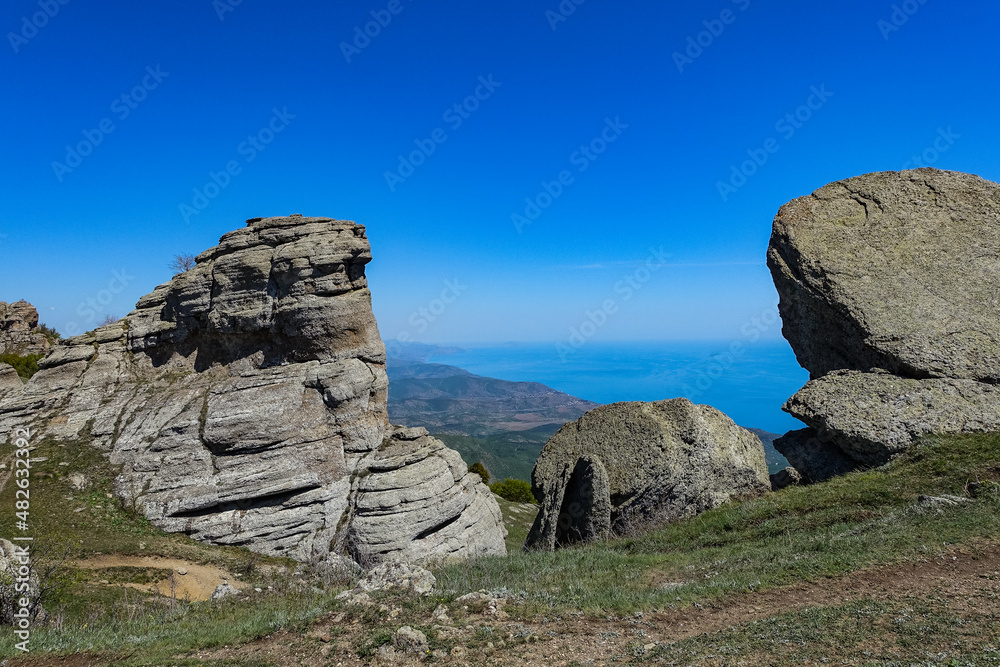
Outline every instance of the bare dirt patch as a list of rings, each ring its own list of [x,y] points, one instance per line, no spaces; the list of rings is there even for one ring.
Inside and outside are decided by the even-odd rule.
[[[154,556],[144,557],[140,556],[103,555],[72,562],[73,567],[91,570],[121,567],[152,568],[169,572],[166,577],[152,584],[125,583],[127,587],[148,591],[153,587],[160,595],[194,601],[208,600],[218,585],[227,581],[237,589],[245,587],[233,574],[216,566],[200,564],[191,561]]]

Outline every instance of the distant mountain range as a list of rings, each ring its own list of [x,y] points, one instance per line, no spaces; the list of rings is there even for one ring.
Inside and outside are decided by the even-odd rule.
[[[479,437],[493,435],[499,432],[518,432],[554,426],[553,432],[566,422],[575,420],[599,404],[571,396],[536,382],[513,382],[478,376],[456,367],[393,357],[388,364],[389,384],[389,417],[395,423],[424,426],[433,433]]]
[[[479,376],[457,367],[427,362],[428,357],[453,350],[431,345],[410,344],[388,361],[389,389],[388,413],[392,423],[424,427],[460,453],[468,463],[482,462],[497,480],[508,477],[529,480],[534,463],[548,439],[566,422],[572,421],[600,405],[556,390],[536,382],[515,382]],[[766,457],[771,473],[784,468],[787,463],[771,444],[779,435],[751,428],[764,444]]]

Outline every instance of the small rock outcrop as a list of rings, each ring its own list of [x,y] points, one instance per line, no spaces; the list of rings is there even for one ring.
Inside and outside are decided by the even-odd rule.
[[[542,506],[526,542],[525,549],[550,549],[575,542],[599,539],[648,519],[672,520],[690,516],[736,498],[760,495],[771,489],[763,446],[755,434],[740,427],[720,411],[681,398],[651,403],[628,402],[603,406],[566,425],[549,440],[536,463],[532,476],[532,491]]]
[[[830,184],[781,208],[775,220],[767,261],[779,293],[783,332],[812,379],[784,408],[809,426],[810,431],[784,437],[774,444],[808,478],[815,482],[848,467],[881,465],[926,433],[993,431],[1000,429],[997,386],[1000,376],[1000,185],[966,174],[924,168],[912,171],[875,173]]]
[[[217,544],[242,545],[265,554],[317,561],[350,553],[377,560],[386,557],[435,559],[504,552],[505,531],[497,504],[476,475],[455,473],[460,456],[424,433],[411,436],[387,423],[385,349],[375,322],[364,268],[372,257],[364,227],[348,221],[292,216],[249,220],[245,228],[223,235],[219,245],[197,256],[196,265],[141,299],[133,312],[120,321],[59,343],[24,389],[0,401],[0,442],[17,426],[32,426],[36,439],[88,442],[106,451],[112,462],[122,467],[114,488],[121,501],[140,510],[158,527]]]
[[[50,340],[39,328],[39,316],[36,308],[26,301],[22,300],[14,303],[8,303],[0,301],[0,353],[11,354],[22,356],[41,354],[47,354],[50,350],[52,345]]]

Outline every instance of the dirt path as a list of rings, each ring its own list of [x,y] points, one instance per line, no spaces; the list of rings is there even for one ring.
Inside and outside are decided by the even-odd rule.
[[[948,601],[950,609],[958,613],[969,611],[984,594],[1000,594],[1000,544],[987,544],[974,551],[965,547],[937,559],[871,569],[842,577],[828,578],[759,593],[734,596],[713,605],[686,608],[667,612],[654,612],[623,620],[608,620],[569,615],[546,623],[527,621],[517,623],[489,618],[477,619],[476,626],[486,624],[496,627],[498,645],[484,654],[478,650],[465,657],[447,657],[438,662],[444,664],[535,665],[541,667],[581,664],[609,664],[614,656],[622,656],[629,644],[638,641],[647,646],[670,643],[689,637],[716,632],[781,613],[818,607],[841,605],[863,598],[888,599],[937,597]],[[239,648],[199,652],[193,657],[213,660],[258,657],[284,665],[319,666],[323,665],[356,666],[381,663],[359,659],[351,647],[367,630],[359,624],[337,624],[328,619],[317,624],[307,637],[283,632]],[[538,641],[505,648],[500,642],[508,633],[527,629],[538,637]],[[395,664],[414,665],[422,663],[416,658],[399,660]],[[337,638],[331,643],[317,642],[326,632]],[[456,628],[456,633],[471,637],[472,632]],[[419,621],[431,625],[430,618]]]
[[[170,571],[171,575],[155,584],[139,584],[129,583],[124,586],[146,591],[153,585],[161,595],[194,601],[208,600],[218,585],[227,581],[236,588],[242,588],[246,585],[241,583],[232,574],[216,566],[204,565],[181,559],[175,559],[153,556],[147,557],[112,555],[104,555],[73,562],[71,566],[83,569],[97,570],[124,566],[144,568],[153,568]]]
[[[464,665],[469,664],[533,666],[603,665],[621,661],[629,646],[638,643],[648,647],[713,633],[787,612],[827,606],[837,606],[868,597],[884,601],[911,598],[942,600],[955,615],[976,610],[979,604],[993,606],[1000,591],[1000,543],[988,543],[976,549],[961,548],[942,557],[872,569],[837,578],[828,578],[758,593],[733,596],[712,605],[661,612],[651,612],[624,619],[603,619],[570,614],[548,620],[501,620],[494,617],[473,617],[464,622],[470,625],[438,630],[477,645],[464,656],[450,655],[436,660],[436,664]],[[200,651],[183,657],[194,660],[239,662],[255,659],[281,665],[348,667],[382,664],[377,658],[359,659],[355,646],[371,636],[371,628],[342,614],[331,614],[304,634],[282,631],[242,646]],[[109,559],[91,559],[92,567],[109,567],[126,564],[149,567],[174,567],[183,562],[166,559]],[[496,646],[483,648],[482,641],[472,643],[474,628],[494,626]],[[103,664],[99,659],[80,657],[80,661],[23,661],[17,665],[73,665]],[[505,645],[511,633],[531,633],[535,641]],[[418,656],[401,656],[392,664],[407,665],[423,664]],[[411,625],[433,625],[433,619],[408,619]],[[190,577],[193,566],[186,562]]]

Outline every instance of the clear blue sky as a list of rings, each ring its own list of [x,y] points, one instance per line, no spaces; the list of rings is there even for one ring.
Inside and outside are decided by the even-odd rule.
[[[139,297],[168,279],[171,255],[203,250],[250,217],[301,213],[351,219],[367,225],[376,260],[368,267],[376,313],[385,339],[403,334],[428,342],[562,341],[609,300],[614,306],[593,340],[740,339],[742,328],[777,301],[763,261],[773,216],[781,204],[834,180],[871,171],[898,169],[930,148],[934,166],[1000,180],[998,4],[912,0],[894,19],[893,2],[782,3],[748,0],[680,3],[585,1],[557,22],[558,0],[271,2],[260,0],[176,0],[170,3],[9,0],[0,12],[3,128],[0,300],[26,298],[38,306],[44,321],[65,332],[94,326],[87,299],[102,301],[99,314],[126,315]],[[768,158],[741,187],[721,195],[718,183],[751,156]],[[562,192],[529,226],[512,222],[544,188]],[[388,23],[362,48],[343,49],[374,16]],[[194,195],[232,162],[236,175],[204,202]],[[429,140],[435,148],[411,174],[398,160]],[[78,162],[65,148],[94,140],[102,126],[112,130]],[[670,255],[665,266],[647,275],[642,267],[653,248]],[[577,152],[603,135],[614,140],[600,155]],[[448,281],[458,281],[457,298],[437,303]],[[796,109],[808,121],[777,124]],[[196,215],[184,215],[180,205],[206,204]],[[701,33],[702,48],[677,59]]]

